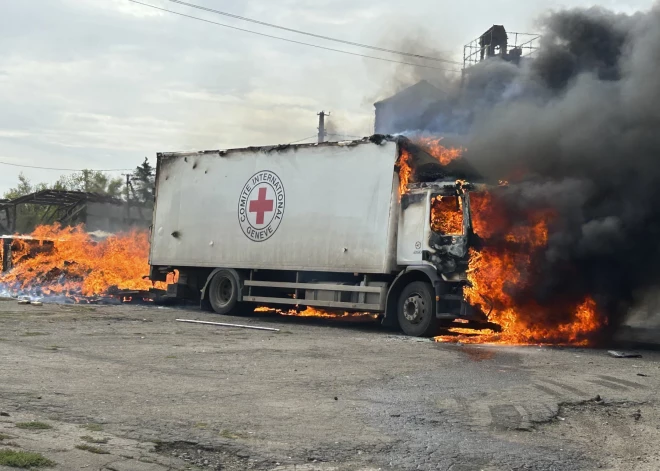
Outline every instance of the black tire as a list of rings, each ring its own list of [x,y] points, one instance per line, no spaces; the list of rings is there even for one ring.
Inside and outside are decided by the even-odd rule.
[[[239,291],[239,282],[230,270],[221,270],[214,275],[208,286],[208,290],[207,299],[214,312],[222,315],[233,314],[237,306]]]
[[[435,294],[431,283],[418,281],[409,284],[401,292],[397,306],[397,317],[402,331],[407,335],[417,337],[431,337],[437,334],[438,328],[438,323],[435,311]]]

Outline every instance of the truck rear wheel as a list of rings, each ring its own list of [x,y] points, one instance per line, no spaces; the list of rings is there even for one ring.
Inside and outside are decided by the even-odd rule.
[[[229,270],[223,270],[216,273],[211,280],[209,284],[208,296],[208,300],[214,312],[218,314],[230,314],[237,306],[239,290],[238,281]]]
[[[406,335],[418,337],[431,337],[437,333],[438,325],[435,314],[434,303],[435,296],[434,295],[433,286],[427,282],[418,281],[409,284],[402,291],[399,298],[397,314],[400,327]]]

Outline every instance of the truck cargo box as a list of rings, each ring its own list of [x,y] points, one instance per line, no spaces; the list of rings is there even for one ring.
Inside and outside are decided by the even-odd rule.
[[[224,151],[158,154],[156,193],[150,260],[150,265],[184,267],[213,267],[391,274],[396,268],[396,234],[399,210],[398,186],[400,181],[394,167],[399,154],[397,139],[365,140],[347,143],[249,148]]]

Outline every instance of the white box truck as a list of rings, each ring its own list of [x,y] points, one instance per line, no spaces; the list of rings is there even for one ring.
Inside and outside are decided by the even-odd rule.
[[[377,135],[359,141],[158,154],[155,209],[151,235],[150,276],[153,281],[165,281],[168,272],[178,271],[178,282],[168,287],[169,296],[198,299],[203,307],[221,314],[235,314],[258,305],[289,309],[293,306],[380,313],[386,325],[398,326],[409,336],[432,336],[441,322],[462,319],[481,321],[486,317],[466,304],[462,292],[467,280],[468,249],[472,235],[468,184],[443,170],[438,162],[405,138]],[[459,221],[450,234],[438,231],[443,214]],[[409,164],[411,184],[400,183],[401,166]],[[440,201],[445,213],[432,212]]]

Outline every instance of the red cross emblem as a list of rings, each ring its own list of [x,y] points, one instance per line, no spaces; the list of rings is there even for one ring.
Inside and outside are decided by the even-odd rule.
[[[270,199],[267,199],[267,187],[260,187],[258,193],[258,199],[249,201],[249,212],[256,213],[256,224],[260,225],[264,224],[265,213],[273,211],[274,205],[274,200]]]
[[[275,173],[269,170],[262,170],[251,176],[243,187],[238,200],[238,220],[241,229],[247,238],[254,242],[263,242],[269,239],[274,235],[283,219],[285,208],[285,193],[283,183]]]

